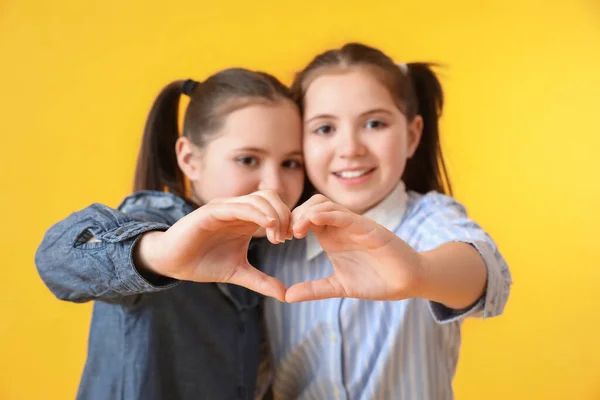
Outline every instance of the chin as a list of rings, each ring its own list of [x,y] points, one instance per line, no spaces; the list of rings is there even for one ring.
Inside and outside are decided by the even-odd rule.
[[[356,193],[345,193],[343,194],[337,194],[333,196],[329,197],[330,200],[344,207],[353,212],[356,212],[362,208],[369,202],[362,198],[357,198]]]
[[[357,214],[361,214],[361,215],[367,211],[371,208],[372,208],[371,203],[367,201],[358,201],[354,202],[345,204],[340,204],[342,205],[352,212]]]

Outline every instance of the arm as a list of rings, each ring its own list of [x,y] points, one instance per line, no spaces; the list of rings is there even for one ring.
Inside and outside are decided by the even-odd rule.
[[[42,278],[53,293],[60,299],[77,302],[99,299],[106,301],[124,301],[134,295],[168,289],[181,280],[200,282],[220,282],[236,284],[282,300],[286,289],[279,281],[257,270],[248,263],[247,252],[249,241],[259,226],[267,229],[268,236],[275,242],[275,231],[287,232],[288,217],[280,218],[275,208],[283,204],[275,194],[267,191],[237,198],[216,200],[194,211],[180,198],[164,193],[142,192],[129,197],[120,208],[123,212],[96,204],[70,216],[52,227],[46,234],[36,254],[36,265]]]
[[[468,218],[466,210],[462,205],[450,197],[431,193],[422,200],[422,208],[430,210],[423,213],[423,217],[417,225],[415,248],[420,251],[423,276],[420,297],[430,300],[431,311],[438,322],[452,321],[467,315],[489,317],[501,314],[508,299],[512,282],[507,263],[499,252],[495,243],[487,233],[477,224]]]
[[[138,208],[133,216],[99,204],[94,204],[57,223],[47,231],[35,255],[35,264],[42,279],[58,299],[76,302],[84,302],[97,299],[111,301],[142,293],[163,290],[177,283],[173,280],[161,279],[150,280],[152,275],[138,272],[133,262],[133,250],[142,235],[146,232],[168,229],[170,220],[165,213],[142,213],[142,208]]]
[[[423,277],[419,296],[445,305],[450,308],[461,309],[471,306],[485,294],[487,271],[485,263],[475,248],[465,243],[447,243],[433,250],[421,253],[422,275]]]
[[[465,209],[449,197],[436,194],[424,199],[420,210],[414,211],[410,225],[415,227],[407,236],[408,243],[389,230],[366,217],[351,212],[321,196],[315,196],[293,212],[293,230],[297,238],[305,237],[310,227],[331,260],[334,271],[333,275],[316,281],[298,283],[289,288],[286,294],[286,300],[291,302],[336,297],[351,297],[372,300],[398,300],[417,297],[430,300],[432,313],[438,322],[447,322],[484,310],[484,317],[497,315],[501,313],[507,300],[511,282],[508,267],[491,239],[483,230],[467,217]]]

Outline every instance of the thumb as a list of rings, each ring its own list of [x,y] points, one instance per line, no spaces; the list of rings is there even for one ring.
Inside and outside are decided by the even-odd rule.
[[[281,281],[258,270],[247,262],[241,265],[236,268],[236,269],[227,281],[227,282],[241,286],[267,296],[272,297],[282,302],[285,301],[286,288]]]
[[[349,297],[343,286],[339,282],[334,275],[314,281],[303,282],[292,285],[286,292],[285,300],[289,303],[336,298]]]

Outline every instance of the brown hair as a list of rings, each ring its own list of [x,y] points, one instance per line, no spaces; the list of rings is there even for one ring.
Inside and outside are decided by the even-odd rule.
[[[385,54],[379,50],[362,44],[350,43],[341,48],[327,51],[317,56],[300,72],[296,76],[292,85],[292,91],[296,102],[303,108],[306,91],[312,82],[320,75],[329,71],[362,68],[373,73],[390,92],[398,107],[406,116],[410,122],[415,116],[421,115],[424,121],[421,139],[413,157],[408,160],[402,179],[408,189],[421,193],[432,191],[451,194],[452,188],[445,164],[440,143],[438,121],[442,113],[443,105],[443,93],[441,85],[430,64],[424,63],[408,63],[405,71]]]
[[[134,191],[147,190],[168,191],[181,197],[186,197],[186,184],[184,176],[178,165],[175,147],[176,142],[180,135],[178,127],[178,115],[180,98],[183,90],[190,98],[190,102],[185,112],[182,134],[202,149],[223,126],[226,117],[231,113],[250,104],[261,102],[272,103],[287,99],[291,101],[292,97],[289,89],[274,77],[265,73],[238,68],[234,68],[221,71],[211,76],[203,82],[177,80],[164,87],[155,100],[147,118],[136,168],[134,183]]]

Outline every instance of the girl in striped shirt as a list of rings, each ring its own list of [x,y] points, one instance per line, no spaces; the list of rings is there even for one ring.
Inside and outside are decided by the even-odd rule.
[[[324,399],[329,398],[366,399],[453,399],[451,384],[458,358],[461,323],[466,316],[495,316],[501,314],[508,297],[511,279],[508,267],[489,235],[467,216],[465,208],[451,197],[451,188],[440,146],[438,121],[443,105],[442,87],[427,63],[396,64],[383,52],[357,43],[318,55],[296,78],[292,88],[303,111],[305,166],[317,194],[292,211],[290,227],[295,239],[265,251],[263,271],[284,282],[288,304],[267,298],[264,312],[274,363],[274,393],[276,398]]]

